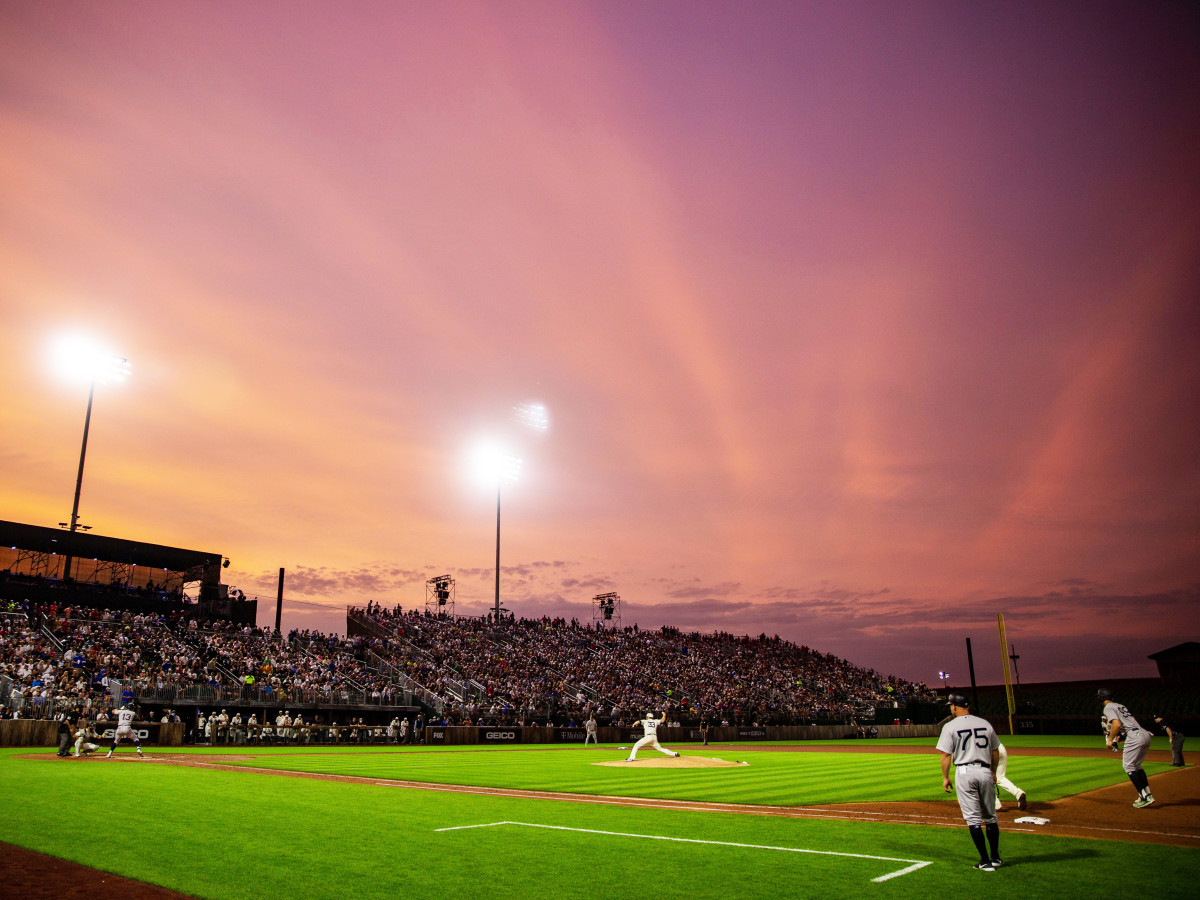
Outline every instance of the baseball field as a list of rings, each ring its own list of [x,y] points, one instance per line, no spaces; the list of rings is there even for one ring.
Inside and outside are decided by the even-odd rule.
[[[1158,737],[1145,766],[1157,803],[1140,811],[1117,758],[1088,737],[1009,737],[1009,775],[1030,797],[1027,811],[1001,793],[1002,869],[989,873],[972,870],[975,854],[952,795],[942,793],[938,758],[930,739],[701,746],[680,743],[680,759],[644,754],[631,765],[617,746],[425,747],[149,748],[145,761],[124,746],[114,758],[58,759],[51,749],[7,748],[0,752],[1,883],[21,896],[169,896],[169,892],[218,900],[296,897],[623,897],[650,891],[664,897],[933,896],[956,890],[997,897],[1106,895],[1121,885],[1142,884],[1156,899],[1195,896],[1200,869],[1200,780],[1194,767],[1171,769],[1164,739]],[[107,872],[167,889],[113,883]]]

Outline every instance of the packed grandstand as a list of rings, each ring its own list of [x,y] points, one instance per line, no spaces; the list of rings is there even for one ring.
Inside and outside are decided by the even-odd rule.
[[[67,605],[10,603],[0,614],[0,715],[30,718],[89,715],[122,699],[161,710],[184,708],[190,716],[210,707],[295,707],[367,711],[377,723],[397,709],[420,710],[430,724],[578,724],[591,714],[602,724],[626,724],[649,709],[670,705],[673,719],[736,724],[796,724],[870,717],[877,705],[934,700],[928,686],[885,675],[776,637],[683,633],[675,629],[604,628],[559,618],[455,617],[374,605],[347,610],[347,636],[295,630],[282,636],[269,629],[198,619],[184,610],[144,613]]]

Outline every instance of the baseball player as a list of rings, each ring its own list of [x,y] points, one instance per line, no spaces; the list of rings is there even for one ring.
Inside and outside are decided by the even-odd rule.
[[[662,716],[656,719],[652,711],[647,713],[646,717],[639,720],[644,730],[644,736],[634,744],[627,761],[635,761],[638,750],[644,746],[650,746],[667,756],[676,757],[681,755],[677,752],[671,751],[661,746],[657,738],[657,730],[659,726],[666,718],[666,709],[664,708]]]
[[[78,759],[81,755],[86,756],[100,748],[99,745],[90,740],[96,737],[95,731],[87,721],[81,718],[77,724],[77,729],[74,734],[75,738],[74,751],[74,756]]]
[[[1006,775],[1008,756],[1007,750],[1003,743],[998,743],[999,760],[996,770],[996,784],[998,788],[1003,788],[1017,800],[1018,810],[1024,810],[1028,807],[1026,793],[1012,782]],[[996,808],[998,812],[1002,807],[997,794]]]
[[[971,715],[966,695],[955,692],[948,696],[952,717],[943,727],[936,746],[941,755],[941,765],[944,792],[951,792],[950,767],[955,767],[954,786],[961,811],[979,855],[979,861],[973,868],[991,873],[1004,864],[998,853],[999,831],[996,810],[995,772],[999,762],[999,740],[992,726],[984,719]]]
[[[135,711],[127,706],[123,705],[114,711],[117,722],[112,746],[105,758],[111,758],[118,745],[123,738],[127,738],[134,743],[139,758],[145,758],[140,746],[140,742],[135,731],[132,726],[135,716]]]
[[[1142,728],[1125,706],[1115,702],[1113,691],[1103,687],[1097,691],[1097,699],[1104,704],[1104,715],[1110,722],[1107,744],[1111,748],[1121,727],[1125,728],[1126,736],[1122,758],[1123,768],[1138,793],[1138,799],[1132,804],[1136,808],[1146,808],[1155,802],[1149,787],[1148,779],[1142,767],[1142,763],[1149,749],[1152,737],[1149,731]]]
[[[585,747],[590,742],[598,747],[598,727],[593,713],[589,713],[589,717],[585,723]]]
[[[1101,722],[1101,732],[1106,741],[1106,745],[1115,753],[1121,753],[1121,744],[1125,741],[1126,737],[1125,731],[1123,727],[1118,726],[1118,732],[1115,739],[1109,741],[1110,721],[1106,715],[1102,715]]]
[[[1185,764],[1182,752],[1182,748],[1185,738],[1180,731],[1161,716],[1155,715],[1154,720],[1156,725],[1162,729],[1168,738],[1172,754],[1171,767],[1183,767]]]

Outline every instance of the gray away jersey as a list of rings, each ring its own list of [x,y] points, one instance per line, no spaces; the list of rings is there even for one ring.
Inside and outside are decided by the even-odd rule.
[[[1110,701],[1105,705],[1103,714],[1110,722],[1114,719],[1118,719],[1127,731],[1141,728],[1138,723],[1125,706]]]
[[[957,766],[973,763],[977,763],[990,767],[992,751],[998,749],[999,741],[993,728],[986,720],[973,715],[957,716],[944,726],[936,746],[938,750],[951,755],[953,764]]]

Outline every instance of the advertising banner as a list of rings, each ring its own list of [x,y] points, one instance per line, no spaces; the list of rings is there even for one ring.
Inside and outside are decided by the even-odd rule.
[[[759,741],[767,739],[767,731],[762,727],[757,728],[737,727],[737,738],[740,740],[746,740]]]
[[[478,727],[478,742],[489,744],[514,744],[520,742],[521,733],[519,728],[514,726],[493,726],[489,727]]]

